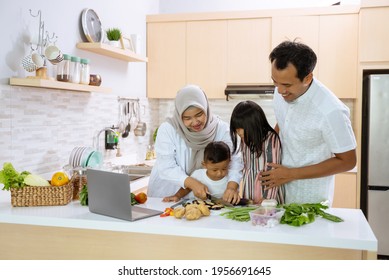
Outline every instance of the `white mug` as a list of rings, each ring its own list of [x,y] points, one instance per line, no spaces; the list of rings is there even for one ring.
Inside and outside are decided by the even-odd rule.
[[[50,45],[52,46],[48,46],[45,50],[45,55],[50,62],[55,65],[56,64],[57,64],[63,60],[63,55],[59,48],[54,45]]]
[[[40,68],[44,66],[44,57],[38,53],[34,52],[32,55],[32,60],[36,66],[36,68]]]

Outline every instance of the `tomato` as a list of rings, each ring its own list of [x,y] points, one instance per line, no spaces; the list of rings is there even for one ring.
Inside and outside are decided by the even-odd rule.
[[[54,173],[51,179],[51,185],[56,186],[62,186],[67,184],[68,182],[69,184],[69,178],[66,173],[60,171],[55,173]]]
[[[142,204],[146,202],[147,200],[147,196],[144,192],[140,192],[142,193],[139,193],[135,195],[135,199],[138,203]]]

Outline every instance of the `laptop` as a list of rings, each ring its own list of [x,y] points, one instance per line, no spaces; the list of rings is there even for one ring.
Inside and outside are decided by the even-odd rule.
[[[134,221],[158,215],[162,213],[162,211],[135,206],[131,206],[131,197],[130,180],[128,174],[119,173],[87,168],[87,175],[88,197],[88,204],[90,212],[129,221]]]

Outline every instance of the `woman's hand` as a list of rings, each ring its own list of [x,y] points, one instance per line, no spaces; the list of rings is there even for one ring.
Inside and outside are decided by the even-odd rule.
[[[187,178],[184,183],[185,184],[185,188],[192,190],[192,191],[194,195],[195,196],[203,200],[206,200],[206,196],[209,191],[207,186],[203,184],[197,180],[189,176]]]
[[[162,201],[165,202],[177,202],[181,199],[177,196],[173,195],[173,196],[164,197]]]

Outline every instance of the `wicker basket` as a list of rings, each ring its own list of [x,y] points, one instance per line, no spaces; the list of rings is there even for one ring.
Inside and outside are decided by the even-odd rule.
[[[16,207],[37,206],[53,206],[66,205],[72,200],[73,194],[73,177],[68,184],[61,186],[36,187],[32,186],[25,186],[22,188],[11,188],[11,202],[12,206]]]

